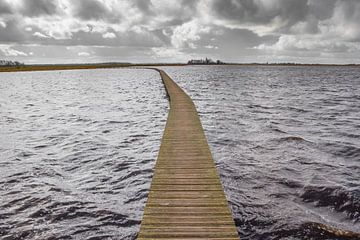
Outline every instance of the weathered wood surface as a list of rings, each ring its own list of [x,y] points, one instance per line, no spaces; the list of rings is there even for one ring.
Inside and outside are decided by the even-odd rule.
[[[170,100],[170,109],[157,161],[149,195],[142,221],[138,239],[239,239],[237,231],[215,166],[208,145],[197,111],[192,100],[164,71],[158,70],[161,76]]]

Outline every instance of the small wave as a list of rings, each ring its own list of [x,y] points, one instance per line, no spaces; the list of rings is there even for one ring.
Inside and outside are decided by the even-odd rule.
[[[129,199],[124,202],[126,204],[133,202],[139,202],[139,201],[144,199],[148,197],[148,191],[149,193],[148,189],[139,189],[141,190],[137,191],[135,196]]]
[[[39,208],[41,209],[38,209],[29,215],[30,218],[40,218],[46,216],[50,214],[50,211],[46,209],[43,208]]]
[[[353,232],[348,230],[339,229],[325,224],[313,222],[309,222],[302,225],[301,228],[305,234],[304,235],[312,238],[316,237],[316,239],[331,239],[356,240],[360,239],[360,233]]]
[[[22,204],[15,209],[14,210],[15,213],[19,213],[24,211],[28,209],[35,208],[41,204],[43,204],[49,202],[51,198],[48,196],[41,198],[34,197],[27,199],[21,203]]]
[[[129,137],[136,138],[143,138],[148,136],[149,135],[141,134],[134,134],[136,135],[132,135]]]
[[[301,240],[305,239],[314,240],[359,240],[360,234],[354,232],[333,227],[325,224],[313,222],[308,222],[303,224],[294,226],[286,225],[279,226],[274,228],[270,230],[260,230],[255,234],[249,236],[243,235],[242,239],[292,239]],[[275,223],[274,222],[270,222],[269,226]],[[249,226],[253,228],[253,225]],[[237,222],[235,219],[236,224],[237,226]],[[243,227],[244,225],[240,226]]]
[[[22,151],[16,155],[16,156],[20,158],[24,157],[25,158],[30,157],[35,155],[35,153],[28,151],[24,151],[26,150]]]
[[[247,106],[247,107],[251,109],[254,108],[270,109],[271,109],[271,107],[265,106],[258,104],[251,104]]]
[[[22,197],[21,197],[17,199],[12,200],[9,202],[3,205],[2,204],[2,208],[5,208],[10,207],[20,202],[22,202],[32,197],[28,196],[24,196]]]
[[[289,107],[288,109],[292,111],[303,113],[310,112],[310,111],[305,109],[294,107]]]
[[[99,221],[103,222],[102,223],[102,225],[110,225],[128,227],[134,226],[140,224],[140,221],[130,218],[129,217],[129,216],[118,213],[112,211],[106,210],[100,210],[95,212],[95,216],[97,216]]]
[[[336,156],[351,158],[353,159],[360,158],[360,148],[355,146],[348,145],[337,143],[327,143],[322,145],[328,151]]]
[[[219,141],[215,141],[212,143],[222,146],[235,146],[239,143],[231,139],[220,139]]]
[[[148,135],[140,134],[137,134],[129,136],[129,138],[128,139],[123,141],[124,144],[130,144],[135,142],[146,138],[147,136],[148,138]]]
[[[284,134],[288,133],[278,128],[272,127],[272,130],[276,132],[282,133],[286,133]]]
[[[274,139],[273,140],[280,143],[287,142],[302,142],[311,143],[311,141],[309,141],[299,136],[288,136],[286,137],[282,137]]]
[[[20,119],[12,117],[6,116],[4,118],[6,123],[15,123],[20,122]]]
[[[33,148],[35,149],[40,149],[48,147],[50,145],[38,145]]]
[[[77,117],[75,121],[76,122],[91,122],[92,120],[88,118]]]
[[[119,121],[111,120],[107,122],[110,124],[126,124],[131,122],[129,121]]]
[[[347,214],[348,218],[349,218],[356,222],[360,221],[360,197],[355,195],[355,193],[347,191],[344,189],[339,187],[319,186],[306,186],[300,196],[304,202],[313,203],[318,207],[330,207],[335,210],[339,212],[343,212]]]
[[[279,183],[286,186],[290,188],[300,188],[304,186],[299,182],[287,179],[282,179],[278,181],[280,182]]]

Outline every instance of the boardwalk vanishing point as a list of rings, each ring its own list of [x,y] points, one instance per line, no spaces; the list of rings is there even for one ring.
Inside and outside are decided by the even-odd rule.
[[[170,109],[162,140],[148,199],[144,212],[138,239],[234,239],[238,240],[239,238],[215,165],[195,106],[191,99],[164,71],[156,69],[160,74],[170,100]]]

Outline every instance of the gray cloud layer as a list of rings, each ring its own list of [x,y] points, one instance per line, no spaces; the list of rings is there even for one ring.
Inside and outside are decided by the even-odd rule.
[[[22,7],[19,9],[21,13],[25,16],[34,17],[44,16],[49,15],[49,16],[54,15],[58,13],[58,6],[56,1],[52,0],[26,0],[22,2]]]
[[[96,0],[0,0],[0,58],[7,58],[29,62],[55,62],[120,61],[153,62],[169,61],[174,62],[196,57],[215,57],[226,61],[243,62],[282,62],[286,61],[336,63],[360,63],[360,29],[357,25],[360,21],[360,1],[356,0],[181,0],[120,0],[116,1]]]

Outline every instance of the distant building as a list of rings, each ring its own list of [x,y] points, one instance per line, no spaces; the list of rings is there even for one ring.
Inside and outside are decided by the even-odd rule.
[[[221,64],[225,64],[225,63],[219,60],[213,61],[213,60],[209,58],[204,58],[206,59],[192,59],[188,61],[188,64],[191,65],[210,65]]]

